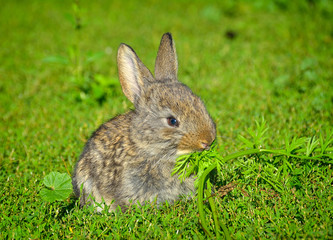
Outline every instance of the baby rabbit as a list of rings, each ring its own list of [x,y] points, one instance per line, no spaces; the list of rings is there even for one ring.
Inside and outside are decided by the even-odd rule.
[[[123,209],[130,204],[130,201],[143,203],[156,200],[159,205],[167,200],[169,204],[178,199],[180,195],[188,195],[194,191],[194,177],[188,178],[181,183],[177,176],[171,174],[178,156],[196,151],[208,150],[216,135],[216,128],[202,101],[188,87],[177,80],[178,65],[175,45],[170,33],[165,33],[162,38],[157,55],[155,66],[155,78],[138,57],[132,48],[125,44],[120,44],[117,57],[119,77],[123,92],[128,99],[134,104],[135,109],[112,119],[100,126],[92,135],[86,144],[80,158],[76,164],[72,180],[75,195],[80,198],[80,205],[99,203],[104,202],[110,206],[110,210],[114,210],[119,206]],[[98,207],[97,212],[103,209]]]

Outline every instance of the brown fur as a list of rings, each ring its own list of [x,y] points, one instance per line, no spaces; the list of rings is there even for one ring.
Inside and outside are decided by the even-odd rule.
[[[183,154],[208,149],[215,138],[216,133],[215,126],[202,101],[186,86],[177,80],[178,65],[175,46],[171,34],[167,33],[163,35],[157,56],[155,67],[155,78],[139,59],[133,49],[124,44],[120,45],[118,52],[118,66],[120,82],[124,93],[129,100],[133,102],[135,110],[116,117],[102,125],[96,130],[88,141],[75,168],[72,181],[75,195],[81,199],[80,205],[104,201],[109,205],[114,201],[110,209],[115,209],[118,205],[122,207],[132,203],[158,200],[159,204],[166,201],[170,203],[178,199],[180,195],[187,195],[194,191],[194,179],[190,177],[181,183],[176,176],[170,177],[177,157]],[[177,119],[179,127],[170,126],[167,119],[172,116]]]

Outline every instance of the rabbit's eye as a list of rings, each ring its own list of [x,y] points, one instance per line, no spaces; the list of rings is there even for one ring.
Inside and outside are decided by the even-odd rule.
[[[171,116],[172,117],[168,117],[167,120],[168,125],[172,127],[178,127],[179,125],[179,124],[178,120]]]

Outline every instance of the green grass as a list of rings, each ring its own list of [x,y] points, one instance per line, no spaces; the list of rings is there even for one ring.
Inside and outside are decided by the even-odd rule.
[[[72,197],[61,202],[49,203],[43,201],[40,195],[44,176],[53,171],[71,173],[86,140],[101,123],[132,107],[121,91],[117,78],[116,52],[121,41],[131,45],[149,69],[153,68],[159,41],[164,32],[171,31],[176,42],[179,64],[179,79],[201,96],[217,125],[218,153],[223,156],[243,150],[243,143],[238,135],[247,136],[247,129],[255,126],[255,121],[264,117],[269,126],[262,148],[285,149],[285,139],[326,135],[333,131],[333,4],[329,1],[244,1],[180,1],[165,1],[161,3],[154,1],[80,1],[80,12],[74,14],[72,1],[32,1],[4,1],[0,9],[0,119],[0,238],[87,238],[199,239],[207,237],[199,221],[197,201],[188,200],[158,209],[153,205],[146,205],[141,208],[134,207],[125,213],[93,214],[91,209],[80,209],[76,200]],[[332,164],[313,160],[308,161],[267,154],[241,157],[225,163],[217,187],[235,183],[225,196],[218,195],[213,198],[218,211],[218,219],[226,225],[233,239],[310,238],[328,239],[333,237]],[[75,30],[75,16],[81,17],[82,29]],[[207,220],[212,227],[214,218],[207,213]]]

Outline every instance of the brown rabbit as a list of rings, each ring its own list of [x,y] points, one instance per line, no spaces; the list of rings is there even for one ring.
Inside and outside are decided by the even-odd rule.
[[[208,150],[216,135],[215,125],[202,102],[188,87],[177,80],[178,65],[175,45],[170,33],[165,33],[162,38],[158,52],[155,67],[155,78],[138,57],[132,48],[125,44],[120,45],[117,56],[119,77],[123,92],[134,105],[136,109],[111,119],[96,130],[88,141],[75,168],[72,181],[75,195],[80,198],[80,205],[90,204],[105,202],[113,211],[118,206],[123,207],[129,205],[130,201],[143,203],[156,200],[159,205],[167,200],[169,204],[178,199],[180,195],[187,195],[194,191],[194,179],[190,177],[181,183],[177,176],[170,176],[178,156],[196,151]]]

